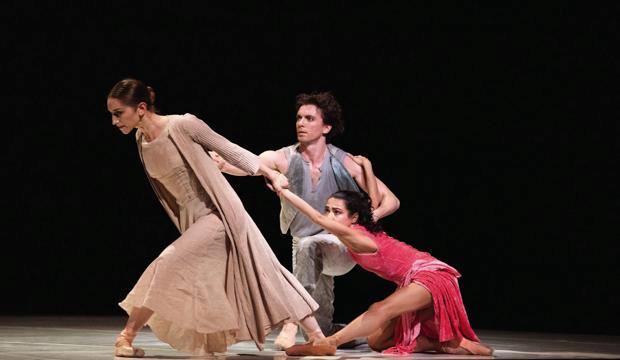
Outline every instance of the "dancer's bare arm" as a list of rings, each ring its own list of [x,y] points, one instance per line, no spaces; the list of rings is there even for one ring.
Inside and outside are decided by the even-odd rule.
[[[214,151],[209,151],[209,154],[216,163],[219,169],[223,172],[231,175],[238,176],[246,176],[250,175],[250,174],[241,169],[236,167],[232,165],[222,158],[219,154]]]
[[[371,253],[376,252],[377,248],[376,243],[358,230],[351,228],[329,218],[325,215],[319,212],[302,199],[290,191],[285,189],[278,194],[307,216],[312,221],[337,237],[346,246],[354,252],[359,253]]]
[[[395,195],[379,178],[375,177],[376,181],[379,203],[377,207],[373,209],[373,216],[376,221],[395,212],[400,207],[400,201]],[[352,159],[352,155],[349,154],[343,158],[343,164],[355,180],[359,186],[367,192],[369,192],[366,182],[363,168]]]
[[[365,157],[360,155],[354,156],[348,154],[351,158],[355,162],[362,167],[362,169],[364,180],[371,202],[372,209],[376,209],[379,205],[380,201],[380,195],[376,178],[374,174],[370,160]]]
[[[272,169],[282,173],[286,173],[287,162],[283,152],[279,151],[267,150],[260,154],[259,157],[264,165]],[[213,151],[208,152],[216,162],[221,171],[228,174],[236,176],[246,176],[251,175],[243,170],[230,164],[215,152]]]

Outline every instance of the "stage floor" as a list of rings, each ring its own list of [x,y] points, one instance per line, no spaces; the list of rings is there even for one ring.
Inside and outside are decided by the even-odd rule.
[[[126,318],[120,317],[0,317],[0,360],[23,360],[56,359],[69,360],[114,359],[112,345]],[[620,336],[576,335],[476,330],[482,341],[495,349],[494,358],[524,359],[613,358],[620,359]],[[136,339],[136,345],[144,348],[148,359],[207,359],[211,358],[241,360],[283,360],[287,357],[283,351],[273,351],[274,334],[269,336],[264,351],[260,352],[252,342],[243,342],[230,347],[228,353],[211,356],[194,356],[178,352],[156,339],[147,327]],[[339,359],[350,359],[391,358],[395,356],[382,356],[363,345],[353,350],[339,350],[335,356],[312,358]],[[490,357],[459,356],[440,354],[418,353],[411,356],[399,356],[398,359],[473,359]],[[304,342],[300,335],[297,343]]]

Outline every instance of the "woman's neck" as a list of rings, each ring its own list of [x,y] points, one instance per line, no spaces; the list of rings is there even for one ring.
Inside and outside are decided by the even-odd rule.
[[[144,135],[146,141],[150,142],[156,139],[162,133],[165,128],[167,124],[168,119],[164,116],[159,115],[154,113],[146,113],[140,121],[139,121],[137,126]]]

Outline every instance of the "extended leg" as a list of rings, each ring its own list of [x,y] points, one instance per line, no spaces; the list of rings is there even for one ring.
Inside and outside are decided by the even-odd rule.
[[[420,285],[414,284],[408,286],[397,290],[385,299],[370,306],[368,310],[355,319],[344,328],[335,334],[326,339],[331,343],[337,346],[358,337],[366,337],[374,333],[392,319],[403,313],[422,310],[432,305],[432,298],[430,292]]]
[[[372,305],[366,312],[359,316],[344,328],[328,338],[311,343],[293,346],[285,351],[289,355],[333,355],[338,346],[355,338],[362,337],[366,337],[378,331],[397,316],[405,312],[416,311],[424,309],[432,305],[432,295],[423,287],[416,284],[412,284],[404,288],[399,289],[387,298],[379,302]]]

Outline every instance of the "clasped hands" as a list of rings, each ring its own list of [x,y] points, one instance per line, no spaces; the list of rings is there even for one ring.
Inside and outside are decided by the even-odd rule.
[[[279,195],[283,190],[288,189],[288,180],[285,175],[275,170],[265,177],[267,186],[269,189],[275,192]]]

